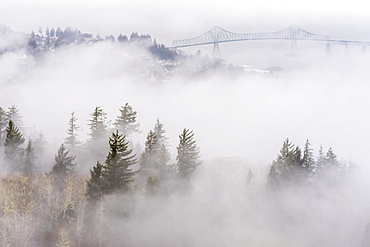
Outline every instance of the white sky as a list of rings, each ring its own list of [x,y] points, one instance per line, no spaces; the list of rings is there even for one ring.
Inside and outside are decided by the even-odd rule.
[[[235,32],[252,32],[277,31],[292,25],[297,25],[313,33],[325,33],[340,39],[350,38],[355,39],[370,40],[370,30],[368,14],[370,10],[365,6],[363,1],[358,0],[352,1],[297,1],[285,0],[277,1],[269,0],[247,1],[238,0],[224,1],[198,0],[176,1],[126,0],[122,1],[114,0],[82,0],[78,1],[68,0],[0,0],[0,22],[10,26],[15,31],[29,32],[33,30],[37,31],[40,26],[59,27],[64,28],[68,26],[79,29],[84,32],[103,35],[112,34],[116,36],[120,33],[129,35],[134,31],[145,34],[150,34],[160,42],[169,45],[173,40],[193,37],[202,34],[217,25],[227,30]]]

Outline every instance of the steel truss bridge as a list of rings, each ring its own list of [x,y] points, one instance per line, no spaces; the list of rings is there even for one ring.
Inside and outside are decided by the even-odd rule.
[[[298,49],[297,40],[306,40],[326,42],[326,52],[331,53],[331,45],[345,45],[345,53],[348,53],[348,45],[359,45],[363,47],[363,51],[366,52],[366,47],[370,45],[370,42],[342,40],[331,40],[328,35],[311,33],[299,27],[295,26],[289,27],[283,30],[275,32],[251,33],[234,33],[216,26],[207,32],[197,37],[186,39],[173,41],[171,47],[176,48],[196,46],[211,44],[213,44],[213,50],[212,55],[216,58],[221,58],[219,44],[222,43],[229,42],[253,40],[291,40],[290,51],[295,53]]]

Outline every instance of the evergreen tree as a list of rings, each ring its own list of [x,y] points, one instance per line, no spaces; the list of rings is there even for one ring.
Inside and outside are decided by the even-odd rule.
[[[320,146],[319,151],[317,158],[316,165],[317,171],[319,171],[323,168],[325,167],[326,163],[326,158],[324,153],[323,148],[324,147]]]
[[[2,147],[3,146],[5,141],[6,135],[7,120],[6,112],[1,106],[0,109],[0,147]]]
[[[197,166],[201,165],[201,161],[199,161],[200,156],[200,152],[194,139],[194,133],[188,129],[185,128],[179,136],[179,144],[177,148],[177,156],[176,158],[177,162],[176,166],[179,174],[181,178],[189,179],[195,170]]]
[[[23,157],[24,151],[22,147],[21,147],[25,140],[18,128],[15,126],[12,120],[10,120],[8,124],[8,126],[6,130],[6,139],[4,144],[5,152],[5,159],[6,163],[10,166],[10,168],[13,172],[17,172],[20,171],[23,161]]]
[[[76,163],[74,163],[75,157],[76,156],[69,155],[69,152],[64,144],[61,144],[55,156],[55,162],[51,172],[51,174],[56,176],[59,180],[59,181],[63,181],[66,177],[74,172],[74,169],[76,165]]]
[[[132,154],[132,149],[129,148],[129,143],[124,135],[118,133],[118,130],[116,133],[112,133],[112,137],[109,138],[109,142],[110,150],[105,163],[107,163],[103,167],[102,179],[103,185],[102,187],[105,193],[109,193],[117,191],[128,191],[130,188],[130,186],[134,179],[134,177],[137,173],[137,171],[132,171],[131,166],[137,164],[137,159],[135,158],[135,154]]]
[[[96,107],[92,113],[90,114],[91,118],[89,124],[90,129],[90,133],[89,134],[90,138],[87,143],[88,148],[91,156],[95,161],[103,159],[107,151],[106,144],[106,140],[108,137],[108,128],[107,115],[103,110],[101,107]]]
[[[36,167],[35,162],[36,158],[33,146],[32,145],[32,141],[30,140],[29,139],[27,147],[25,150],[25,157],[24,164],[22,170],[23,175],[28,176],[33,175],[36,169]]]
[[[18,127],[20,131],[23,131],[23,126],[22,117],[20,113],[19,114],[19,110],[16,105],[11,105],[13,106],[9,107],[7,112],[6,115],[7,122],[9,122],[11,120],[13,121],[14,125]]]
[[[75,133],[79,130],[79,126],[76,123],[78,119],[76,117],[74,112],[72,112],[71,115],[71,117],[68,124],[69,126],[68,130],[67,131],[68,136],[65,140],[65,143],[66,145],[72,153],[75,153],[77,148],[79,144],[79,142],[77,139],[77,133]]]
[[[159,120],[159,118],[158,117],[156,123],[154,127],[154,132],[156,135],[159,143],[162,144],[163,144],[167,145],[167,141],[168,139],[165,135],[166,130],[165,132],[164,126]]]
[[[159,158],[159,153],[161,148],[158,142],[158,139],[156,134],[151,130],[148,134],[146,139],[144,152],[141,155],[139,163],[140,164],[139,181],[139,182],[143,180],[145,181],[149,176],[158,176],[160,163]]]
[[[283,182],[298,182],[302,180],[308,171],[308,167],[304,167],[303,164],[302,153],[300,148],[295,146],[291,141],[287,138],[284,142],[279,154],[277,158],[273,162],[269,174],[268,178],[268,182],[270,186],[276,186]]]
[[[310,171],[314,173],[317,169],[316,164],[313,153],[313,149],[311,147],[311,143],[310,145],[309,140],[307,140],[305,144],[303,153],[302,166],[309,169]]]
[[[53,37],[55,36],[55,29],[52,27],[50,30],[50,36]]]
[[[168,161],[171,159],[171,155],[169,150],[168,147],[167,141],[168,139],[165,135],[166,130],[165,132],[164,126],[161,122],[160,124],[159,118],[157,118],[157,121],[154,127],[154,133],[156,134],[158,141],[158,142],[160,145],[160,149],[158,155],[159,162],[162,168],[166,166]]]
[[[117,39],[118,42],[128,42],[128,39],[126,35],[124,35],[120,34]]]
[[[103,194],[103,184],[102,180],[103,170],[103,165],[99,162],[97,162],[96,166],[93,167],[90,171],[90,176],[91,176],[89,181],[87,181],[87,193],[88,199],[93,201],[99,199]]]
[[[337,157],[332,149],[333,148],[329,148],[325,156],[326,165],[337,170],[341,169],[340,168],[340,164],[337,159]]]
[[[130,137],[133,132],[141,133],[140,132],[139,128],[140,124],[136,121],[137,116],[137,112],[133,110],[132,106],[131,106],[127,103],[126,102],[125,106],[121,106],[121,109],[119,109],[120,113],[119,117],[118,115],[114,124],[118,131],[127,137]]]

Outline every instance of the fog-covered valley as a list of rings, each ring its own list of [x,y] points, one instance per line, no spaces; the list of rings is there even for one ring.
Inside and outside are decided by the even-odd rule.
[[[337,46],[330,55],[325,54],[324,45],[299,43],[302,56],[288,57],[289,43],[268,41],[258,45],[255,41],[232,48],[228,43],[223,51],[224,60],[213,59],[207,50],[182,49],[176,59],[160,59],[151,48],[155,37],[150,37],[150,43],[131,42],[129,33],[127,44],[105,38],[92,42],[62,44],[45,50],[30,49],[30,33],[12,32],[2,33],[0,48],[0,105],[4,114],[0,148],[1,190],[0,245],[5,246],[344,246],[368,246],[370,241],[368,168],[369,126],[368,67],[370,55],[352,47],[348,55]],[[128,133],[118,122],[126,116],[121,110],[126,110],[135,116]],[[10,120],[17,124],[24,141],[16,143],[17,130],[9,125]],[[71,118],[77,126],[71,135]],[[158,51],[173,52],[164,46]],[[16,108],[19,119],[10,113]],[[28,150],[30,139],[34,147]],[[76,137],[72,146],[70,136]],[[30,173],[26,165],[33,165]],[[268,69],[279,68],[274,73]]]

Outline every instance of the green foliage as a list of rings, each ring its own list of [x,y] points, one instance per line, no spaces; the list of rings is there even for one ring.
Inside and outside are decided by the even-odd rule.
[[[268,177],[268,183],[271,187],[275,187],[283,183],[304,183],[310,180],[313,181],[318,179],[322,176],[324,177],[329,174],[335,172],[342,172],[345,166],[338,161],[337,157],[330,147],[325,155],[322,145],[320,147],[318,155],[315,159],[313,154],[313,150],[308,140],[306,141],[302,157],[302,151],[287,139],[284,142],[279,154],[277,158],[272,163]]]
[[[8,126],[6,130],[6,139],[4,144],[5,152],[5,159],[6,163],[10,166],[10,168],[13,172],[17,172],[20,171],[23,161],[24,149],[20,146],[25,142],[25,138],[24,138],[19,130],[14,124],[12,120],[9,120]]]
[[[69,155],[69,152],[64,144],[61,144],[55,156],[55,163],[52,169],[51,174],[56,176],[58,179],[63,180],[69,175],[73,173],[76,165],[76,163],[74,163],[75,157],[76,156]]]
[[[140,133],[139,126],[141,125],[136,121],[137,116],[137,112],[133,110],[132,106],[131,106],[127,103],[126,102],[125,106],[121,106],[119,110],[121,115],[117,116],[116,120],[114,124],[117,130],[121,133],[127,137],[131,136],[132,133],[137,132],[135,133]]]
[[[195,170],[197,166],[201,165],[201,161],[199,161],[200,156],[200,152],[194,139],[194,133],[188,129],[185,128],[179,136],[179,144],[177,148],[177,156],[176,158],[177,162],[176,167],[177,165],[177,170],[181,178],[189,179]]]
[[[90,138],[87,142],[88,150],[89,148],[91,158],[96,161],[103,159],[105,155],[107,150],[106,145],[106,140],[108,137],[108,128],[107,113],[105,113],[101,107],[95,107],[94,111],[90,114],[91,118],[89,122],[90,133],[89,134]]]
[[[106,159],[105,165],[102,165],[98,162],[96,166],[90,171],[91,176],[89,181],[87,183],[88,189],[87,194],[90,199],[95,199],[104,194],[110,194],[114,192],[126,192],[130,190],[132,183],[137,172],[132,170],[131,166],[136,164],[137,160],[129,147],[129,142],[126,140],[124,135],[117,133],[113,133],[109,140],[110,151]]]
[[[72,153],[75,153],[76,149],[78,146],[80,142],[77,139],[77,133],[76,133],[80,128],[76,123],[78,119],[76,117],[74,112],[72,112],[71,115],[68,125],[69,127],[67,131],[68,136],[65,140],[65,144],[69,149]]]
[[[24,164],[22,169],[22,173],[26,176],[34,175],[36,168],[35,162],[36,158],[33,146],[32,145],[32,141],[30,140],[29,139],[27,147],[25,150]]]
[[[1,148],[4,144],[6,135],[7,120],[6,112],[1,106],[0,108],[0,146]]]
[[[7,112],[6,113],[7,122],[11,120],[13,121],[14,125],[15,125],[20,129],[22,130],[23,129],[23,125],[22,118],[19,112],[19,110],[16,105],[11,105],[13,106],[9,107]]]
[[[287,138],[284,142],[279,154],[277,158],[273,162],[269,172],[268,183],[272,186],[276,186],[284,182],[300,182],[302,177],[306,173],[308,172],[308,167],[303,166],[304,162],[302,158],[302,152],[300,148],[295,146],[291,141]]]
[[[116,133],[112,133],[112,137],[109,138],[109,142],[110,150],[108,155],[104,166],[102,179],[103,181],[103,190],[107,193],[118,191],[128,191],[130,188],[130,186],[134,179],[134,177],[137,173],[136,171],[132,171],[131,166],[137,163],[136,155],[132,153],[132,149],[129,148],[129,143],[124,135],[118,133],[118,130]]]
[[[103,172],[103,165],[99,162],[97,162],[96,166],[93,167],[90,171],[90,179],[91,180],[87,181],[87,196],[89,200],[95,200],[101,198],[101,197],[103,194],[103,184],[102,180]]]

